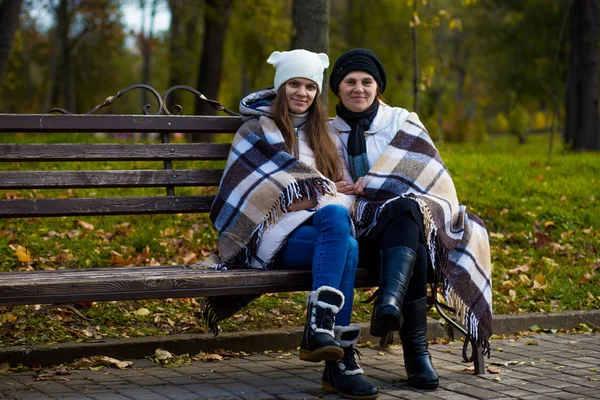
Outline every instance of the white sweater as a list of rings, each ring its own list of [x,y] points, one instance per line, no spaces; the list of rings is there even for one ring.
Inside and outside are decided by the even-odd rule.
[[[369,164],[370,169],[380,156],[381,156],[406,120],[410,113],[403,108],[393,107],[380,103],[377,114],[368,130],[365,131],[366,139],[367,156]],[[343,156],[347,166],[348,161],[347,148],[348,139],[351,128],[341,117],[337,116],[330,123],[330,131],[338,136],[341,140],[343,144]],[[349,182],[354,182],[351,178]]]
[[[330,195],[319,196],[318,202],[315,208],[292,212],[287,212],[275,225],[264,231],[261,238],[255,255],[251,262],[250,266],[254,268],[263,268],[271,262],[276,254],[283,246],[289,234],[308,219],[318,209],[330,204],[338,204],[343,206],[350,211],[353,203],[354,197],[339,193],[334,196]],[[306,134],[301,126],[298,132],[298,157],[300,161],[316,169],[316,163],[314,151],[310,148]],[[344,154],[345,150],[339,136],[331,134],[332,140],[334,140],[342,166],[344,180],[352,182]],[[269,132],[278,131],[276,124],[270,117],[262,116],[259,120],[264,132]]]

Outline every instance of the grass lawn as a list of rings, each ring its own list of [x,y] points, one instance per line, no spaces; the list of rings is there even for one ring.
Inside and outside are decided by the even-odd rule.
[[[454,179],[460,201],[484,219],[490,234],[493,268],[494,313],[498,314],[598,309],[600,304],[600,202],[598,189],[600,176],[600,153],[565,153],[559,145],[555,145],[551,164],[547,165],[548,135],[535,135],[524,145],[518,145],[515,138],[493,139],[481,145],[439,144],[442,155]],[[206,215],[183,215],[119,216],[79,218],[9,219],[0,221],[0,271],[98,267],[117,267],[130,264],[152,265],[195,262],[215,249],[216,235]],[[56,309],[36,314],[40,306],[0,307],[0,345],[44,343],[189,332],[207,332],[194,315],[198,305],[194,298],[81,304],[81,313],[95,322],[85,322],[66,309]],[[246,330],[302,325],[304,320],[305,292],[264,295],[243,311],[221,325],[223,331]],[[356,290],[354,321],[368,321],[371,305],[359,303],[371,294],[371,290]],[[19,192],[0,191],[0,197],[43,197],[48,193],[39,189]],[[143,163],[111,163],[100,167],[108,169],[149,167]],[[34,169],[34,164],[0,163],[0,169]],[[0,142],[26,141],[22,136],[0,135]],[[70,196],[83,197],[92,193],[79,189],[70,191]],[[119,195],[140,194],[136,191],[117,191]],[[188,194],[200,193],[200,189],[183,189]],[[88,169],[89,165],[82,163],[75,168]],[[51,168],[61,169],[58,163]]]

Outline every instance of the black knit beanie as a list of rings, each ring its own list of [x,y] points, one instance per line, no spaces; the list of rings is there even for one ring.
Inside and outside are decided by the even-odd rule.
[[[378,58],[372,51],[362,48],[355,48],[344,53],[337,59],[332,69],[329,82],[331,89],[336,96],[338,92],[339,85],[347,74],[354,71],[362,71],[372,75],[378,85],[379,92],[383,93],[386,87],[387,81],[385,70],[381,62]]]

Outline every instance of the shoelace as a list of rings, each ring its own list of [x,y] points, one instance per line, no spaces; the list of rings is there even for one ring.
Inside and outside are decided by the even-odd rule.
[[[330,309],[321,309],[322,311],[322,315],[320,316],[321,326],[323,328],[330,330],[332,330],[334,325],[334,315],[332,310]]]
[[[356,359],[357,355],[359,360],[362,358],[362,354],[357,349],[352,346],[348,347],[350,348],[345,349],[344,356],[340,362],[343,362],[346,367],[346,371],[352,371],[360,368],[360,367]]]

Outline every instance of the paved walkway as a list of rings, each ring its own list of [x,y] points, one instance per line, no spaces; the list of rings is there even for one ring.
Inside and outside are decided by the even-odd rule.
[[[386,352],[373,348],[360,348],[363,355],[361,363],[371,380],[380,387],[380,399],[522,399],[600,399],[600,334],[538,334],[515,339],[492,339],[492,357],[485,361],[489,368],[496,369],[498,373],[475,376],[465,369],[472,365],[461,362],[462,343],[435,344],[430,346],[436,368],[440,376],[440,387],[434,391],[421,391],[409,388],[406,384],[401,350],[396,346]],[[300,361],[296,354],[282,352],[257,354],[215,362],[194,361],[177,368],[167,368],[156,365],[149,360],[134,360],[132,367],[126,369],[76,370],[68,374],[41,378],[33,372],[13,373],[0,375],[0,399],[46,400],[51,399],[69,400],[82,399],[111,400],[115,399],[156,400],[227,399],[291,399],[312,398],[335,399],[339,396],[324,393],[320,386],[321,364],[313,364]]]

